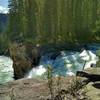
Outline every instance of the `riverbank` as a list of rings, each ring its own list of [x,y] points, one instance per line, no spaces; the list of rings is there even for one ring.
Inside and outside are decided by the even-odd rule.
[[[26,45],[20,44],[14,43],[16,44],[10,45],[9,52],[10,50],[10,56],[13,62],[13,65],[11,65],[13,68],[13,73],[11,69],[11,71],[13,75],[11,78],[18,79],[25,78],[23,77],[33,78],[39,76],[40,76],[45,73],[49,64],[52,67],[53,71],[54,74],[52,75],[57,76],[57,75],[64,76],[71,75],[71,76],[76,74],[76,71],[85,69],[86,68],[92,67],[96,66],[96,64],[98,60],[98,56],[96,54],[96,50],[100,49],[99,48],[99,45],[96,45],[96,44],[89,47],[88,46],[88,50],[85,50],[85,49],[79,52],[77,51],[65,50],[57,52],[58,51],[54,52],[47,53],[43,55],[41,55],[41,46],[40,48],[38,44],[37,47],[33,47],[33,46],[31,43],[30,45],[28,44]],[[2,69],[5,69],[5,74],[6,73],[9,74],[6,71],[6,70],[10,70],[9,69],[9,64],[7,65],[4,64],[6,63],[4,58],[2,58],[1,61],[2,65],[1,66]],[[1,74],[1,82],[2,82],[4,78],[2,76],[2,72]],[[9,78],[7,74],[6,76]],[[7,66],[8,66],[8,67],[4,67]],[[90,48],[92,49],[89,49]],[[4,71],[3,72],[4,74]]]
[[[19,80],[9,83],[1,88],[0,91],[0,98],[1,96],[0,100],[47,100],[48,97],[49,99],[50,95],[49,89],[48,87],[47,80],[43,80],[31,79],[22,79],[20,80]],[[72,80],[72,77],[68,77],[70,78],[62,78],[61,80],[63,89],[69,85]]]
[[[21,79],[19,80],[7,83],[6,85],[0,85],[0,100],[47,100],[48,97],[50,97],[50,94],[47,82],[47,80],[37,79]],[[98,87],[98,83],[100,85],[99,81],[97,84],[97,87],[95,82],[95,84],[92,82],[90,82],[90,83],[86,85],[86,94],[90,99],[91,100],[95,100],[93,99],[100,100],[100,87]],[[69,85],[73,82],[73,78],[76,78],[74,77],[62,77],[60,81],[61,81],[61,86],[63,90],[64,88],[64,90],[68,88]],[[97,71],[99,75],[100,69],[100,68],[91,68],[93,69],[89,69],[88,71],[85,71],[91,73],[97,73]],[[77,78],[80,80],[84,80],[84,78]],[[82,98],[81,100],[83,100]]]

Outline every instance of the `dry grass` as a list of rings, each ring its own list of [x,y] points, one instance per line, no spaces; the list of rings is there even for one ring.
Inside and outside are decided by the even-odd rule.
[[[61,78],[59,75],[54,81],[53,78],[54,80],[52,73],[53,71],[51,67],[49,65],[48,70],[47,78],[48,80],[48,86],[50,94],[50,97],[47,99],[44,100],[89,100],[89,97],[86,95],[87,91],[86,86],[81,82],[83,81],[79,81],[77,78],[77,77],[73,79],[73,80],[69,86],[66,85],[65,89],[62,89],[62,83]]]

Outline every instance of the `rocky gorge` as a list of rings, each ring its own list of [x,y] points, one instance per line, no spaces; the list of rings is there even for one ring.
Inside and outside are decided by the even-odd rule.
[[[97,62],[100,62],[97,60],[99,60],[98,56],[96,54],[96,50],[100,49],[99,48],[99,45],[89,45],[88,48],[84,48],[84,49],[80,51],[70,50],[54,51],[46,53],[42,53],[44,52],[43,48],[41,49],[40,45],[34,46],[30,44],[25,44],[19,43],[21,44],[13,43],[13,45],[9,45],[9,54],[10,58],[5,58],[8,59],[8,60],[5,61],[8,62],[8,69],[11,65],[13,68],[13,72],[11,69],[11,71],[13,74],[12,78],[16,79],[20,79],[23,78],[28,77],[32,78],[36,76],[37,75],[33,74],[37,72],[39,76],[46,72],[47,68],[48,64],[49,65],[53,68],[54,74],[54,76],[59,75],[63,76],[70,75],[75,75],[78,70],[82,70],[91,67],[95,67]],[[2,55],[1,57],[1,64],[3,64],[4,64],[5,60]],[[11,58],[12,59],[12,63],[9,59]],[[5,65],[3,68],[4,69]],[[2,60],[3,58],[3,62]],[[1,66],[2,69],[2,65]],[[9,64],[10,62],[10,65]]]
[[[20,44],[13,44],[9,49],[9,53],[11,58],[7,57],[3,57],[6,58],[7,59],[6,62],[0,60],[2,62],[6,65],[2,65],[6,69],[6,67],[8,63],[8,69],[10,70],[4,72],[9,74],[10,75],[6,75],[8,77],[3,76],[4,74],[1,73],[2,69],[0,72],[1,77],[2,79],[0,81],[0,100],[28,100],[26,99],[33,100],[48,100],[49,97],[50,99],[50,90],[48,86],[48,78],[46,78],[45,73],[48,65],[50,65],[53,69],[54,72],[52,74],[53,76],[57,76],[53,79],[55,82],[55,78],[59,77],[60,74],[61,88],[61,90],[65,90],[63,91],[67,90],[67,84],[68,86],[73,83],[73,79],[76,79],[75,73],[76,75],[77,71],[81,71],[86,68],[85,72],[93,74],[94,73],[99,75],[99,71],[100,69],[98,66],[96,69],[96,63],[98,62],[98,58],[95,54],[99,47],[97,46],[89,47],[92,48],[90,52],[89,48],[88,50],[84,50],[80,52],[78,51],[73,51],[67,52],[69,51],[64,51],[49,53],[45,54],[41,56],[41,55],[39,51],[40,50],[36,51],[41,48],[38,46],[35,47],[35,50],[32,45],[28,46],[27,46]],[[90,82],[84,86],[88,88],[87,89],[86,96],[88,96],[92,99],[89,100],[94,100],[93,97],[97,98],[97,100],[99,100],[100,94],[99,90],[100,92],[99,82],[96,83]],[[81,87],[84,82],[85,78],[78,78],[78,80],[82,80],[81,85]],[[89,70],[87,70],[86,66],[89,65]],[[79,99],[81,100],[85,100],[84,97],[81,97],[84,99]],[[7,60],[9,59],[13,59],[11,61]],[[82,96],[84,95],[80,95],[79,98]],[[10,72],[12,73],[10,74],[7,72]],[[63,100],[67,100],[65,99],[60,99]],[[2,59],[3,56],[1,56]],[[27,52],[30,51],[29,53]],[[91,92],[94,91],[96,92]],[[1,68],[1,64],[0,67]],[[3,85],[2,83],[3,81]]]

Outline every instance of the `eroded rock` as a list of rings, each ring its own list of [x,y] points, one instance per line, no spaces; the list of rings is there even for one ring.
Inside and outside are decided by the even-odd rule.
[[[40,55],[38,53],[37,49],[32,47],[32,45],[28,45],[27,43],[27,45],[23,44],[19,43],[21,44],[15,43],[14,43],[10,45],[9,46],[10,57],[13,59],[14,65],[13,63],[14,73],[15,79],[19,79],[24,77],[27,72],[28,74],[28,70],[29,71],[38,64]]]

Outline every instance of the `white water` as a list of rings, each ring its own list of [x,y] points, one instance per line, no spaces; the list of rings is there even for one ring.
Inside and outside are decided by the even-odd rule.
[[[46,69],[42,66],[44,65],[39,65],[41,66],[37,66],[37,67],[32,69],[28,74],[29,75],[24,76],[27,78],[32,78],[39,77],[45,73],[46,71]]]
[[[0,84],[4,83],[15,80],[13,78],[14,76],[13,63],[12,59],[8,57],[2,56],[0,56]]]
[[[85,62],[86,60],[86,63],[84,67],[84,69],[90,68],[92,64],[96,65],[96,64],[99,59],[94,53],[88,50],[86,51],[85,49],[82,53],[81,52],[79,56],[81,57],[81,60],[82,58]]]
[[[71,76],[75,75],[78,70],[83,70],[83,66],[84,68],[85,69],[90,68],[92,64],[95,65],[96,65],[97,61],[98,61],[98,57],[91,51],[87,50],[87,51],[85,50],[80,53],[81,52],[73,52],[61,51],[61,55],[60,55],[54,60],[50,59],[50,57],[46,56],[48,55],[42,57],[40,64],[37,68],[33,68],[26,76],[26,78],[29,78],[41,76],[46,72],[48,64],[49,65],[51,65],[53,69],[54,73],[52,74],[55,76],[61,75],[66,76],[68,75]]]
[[[35,68],[34,68],[28,73],[26,73],[25,78],[37,78],[43,76],[41,75],[46,75],[44,74],[47,70],[47,68],[48,64],[52,66],[54,72],[53,75],[56,76],[61,75],[65,76],[69,75],[70,76],[75,75],[78,70],[83,70],[84,63],[85,65],[84,69],[92,67],[91,66],[91,64],[96,64],[98,60],[98,58],[92,51],[88,50],[89,51],[84,50],[84,51],[80,53],[81,52],[75,52],[61,51],[61,54],[57,56],[55,60],[51,59],[50,56],[46,55],[45,55],[41,58],[40,65]],[[13,62],[11,58],[3,56],[0,56],[0,84],[6,83],[7,82],[15,80],[13,79],[14,75]]]

